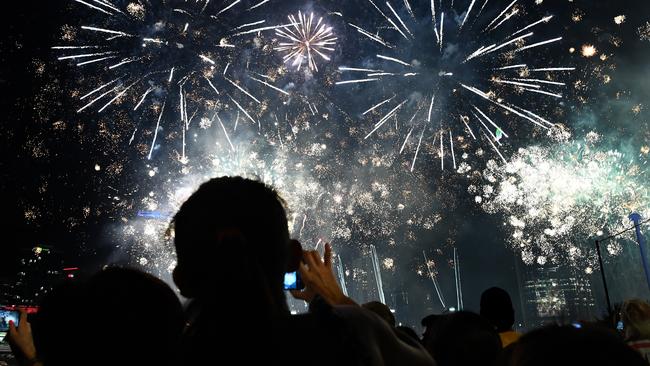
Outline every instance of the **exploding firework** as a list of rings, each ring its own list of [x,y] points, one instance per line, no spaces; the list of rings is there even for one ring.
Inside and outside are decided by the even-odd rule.
[[[152,134],[146,154],[150,160],[160,147],[161,132],[166,128],[182,136],[181,161],[187,162],[188,129],[194,124],[203,124],[206,118],[216,123],[219,119],[218,113],[232,113],[261,129],[259,118],[264,109],[264,99],[253,91],[263,89],[284,97],[290,94],[272,84],[274,78],[248,68],[252,59],[259,70],[264,70],[263,51],[255,46],[259,34],[287,25],[270,25],[261,15],[269,0],[255,1],[173,1],[158,3],[146,1],[119,6],[105,0],[76,1],[98,16],[78,28],[66,27],[63,39],[64,44],[52,47],[59,55],[58,60],[71,62],[85,72],[78,76],[78,83],[86,86],[85,91],[72,93],[83,103],[76,112],[94,111],[101,113],[112,107],[128,105],[130,118],[136,121],[130,142]],[[238,117],[233,126],[228,126],[231,132],[237,129]],[[223,132],[228,133],[224,125]]]
[[[483,182],[469,186],[469,191],[486,212],[503,214],[507,218],[505,224],[510,230],[510,244],[515,251],[520,253],[525,263],[552,264],[567,262],[589,272],[597,264],[589,239],[608,233],[616,233],[631,226],[628,216],[632,212],[640,212],[645,218],[650,212],[650,192],[644,183],[648,177],[643,163],[616,150],[602,150],[599,134],[591,131],[582,142],[563,143],[551,148],[534,146],[519,150],[505,167],[491,160],[482,175]],[[616,245],[608,248],[611,255],[616,255]]]
[[[317,60],[317,56],[326,61],[330,61],[328,54],[334,51],[337,39],[333,32],[332,27],[326,25],[323,21],[322,17],[315,22],[314,14],[307,15],[299,12],[297,18],[293,15],[288,16],[291,25],[283,28],[276,29],[276,33],[282,40],[274,50],[285,53],[284,62],[299,70],[306,63],[311,71],[318,71]]]
[[[140,211],[138,217],[126,219],[118,227],[116,233],[126,243],[132,243],[129,251],[132,258],[145,258],[148,269],[166,276],[175,263],[174,251],[159,239],[164,236],[172,215],[197,187],[211,177],[230,176],[242,176],[262,181],[275,187],[287,203],[289,210],[289,223],[292,237],[300,240],[305,248],[321,248],[325,242],[331,242],[337,252],[346,258],[346,265],[350,268],[364,267],[367,257],[358,253],[368,249],[368,243],[384,244],[379,250],[380,255],[393,250],[402,256],[416,244],[419,233],[432,231],[442,217],[437,207],[437,201],[418,199],[425,195],[430,195],[429,186],[425,178],[415,180],[393,173],[400,165],[391,166],[387,157],[373,156],[377,160],[375,172],[385,178],[364,176],[365,159],[354,165],[332,156],[326,141],[306,143],[302,139],[312,140],[312,136],[302,136],[299,132],[294,139],[282,138],[284,142],[280,143],[279,138],[270,138],[275,144],[264,147],[239,144],[233,149],[228,148],[229,142],[222,139],[199,159],[194,161],[190,173],[169,172],[151,177],[155,184],[150,192],[143,191],[142,196],[133,203]],[[393,258],[380,261],[384,267],[394,272],[402,263]],[[288,138],[293,132],[281,130]],[[356,179],[347,179],[348,175]]]
[[[500,149],[520,121],[528,122],[536,129],[550,129],[555,125],[530,107],[536,105],[537,97],[561,99],[566,83],[557,80],[573,68],[554,64],[534,54],[544,47],[561,41],[563,37],[539,38],[534,31],[552,22],[553,15],[534,18],[515,27],[515,20],[525,18],[524,6],[513,1],[493,18],[485,16],[486,0],[480,8],[475,0],[457,17],[451,16],[458,9],[441,9],[437,2],[405,0],[402,6],[393,5],[388,0],[383,7],[371,0],[366,0],[380,21],[371,28],[350,23],[351,27],[378,49],[376,55],[367,58],[361,66],[339,68],[344,80],[337,81],[337,85],[373,84],[373,101],[361,115],[376,121],[365,137],[367,139],[393,122],[402,137],[400,153],[410,146],[414,151],[411,166],[412,172],[422,148],[428,143],[437,150],[442,170],[450,162],[454,169],[458,168],[457,149],[467,150],[470,141],[480,140],[492,149],[502,161],[506,160]]]

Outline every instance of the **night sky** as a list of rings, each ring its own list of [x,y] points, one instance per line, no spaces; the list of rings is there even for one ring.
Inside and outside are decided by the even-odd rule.
[[[422,250],[435,261],[440,283],[448,300],[454,297],[452,247],[459,249],[466,308],[477,310],[480,292],[490,286],[502,286],[518,297],[514,266],[521,256],[512,249],[507,213],[486,211],[467,187],[484,178],[480,173],[488,160],[499,160],[488,145],[482,146],[486,154],[474,154],[479,147],[467,144],[473,173],[461,174],[450,170],[451,158],[446,156],[447,169],[441,172],[433,140],[438,132],[424,128],[424,146],[414,171],[410,170],[421,127],[414,127],[415,134],[402,155],[398,152],[408,128],[387,127],[368,139],[363,139],[376,121],[362,117],[361,112],[409,86],[400,81],[380,87],[367,86],[344,88],[333,83],[351,78],[338,72],[338,66],[372,65],[377,47],[345,24],[352,22],[377,27],[381,20],[366,1],[280,1],[264,15],[277,25],[299,9],[328,14],[339,40],[330,62],[322,62],[319,72],[312,75],[289,70],[273,80],[284,89],[301,96],[287,102],[260,87],[267,109],[253,117],[266,121],[279,116],[295,116],[297,133],[289,145],[291,131],[248,125],[232,137],[265,160],[284,157],[292,166],[285,180],[314,179],[324,191],[333,192],[339,183],[348,195],[363,197],[363,187],[383,182],[389,187],[368,188],[371,205],[355,200],[352,218],[345,218],[345,210],[303,215],[304,206],[317,212],[328,206],[343,205],[332,192],[330,201],[322,201],[319,191],[296,194],[296,200],[307,200],[295,211],[308,228],[301,239],[313,246],[317,239],[336,236],[321,227],[351,227],[352,234],[332,242],[349,270],[367,267],[368,244],[377,246],[380,260],[393,259],[386,267],[384,283],[390,293],[405,289],[415,294],[432,294],[431,281],[416,272],[424,270]],[[160,275],[167,263],[151,267],[157,259],[139,239],[137,211],[147,209],[149,191],[161,197],[152,211],[164,211],[172,206],[162,192],[172,192],[193,177],[206,177],[207,153],[225,155],[229,148],[218,127],[198,128],[198,122],[191,127],[192,145],[188,149],[189,164],[179,161],[179,134],[166,125],[161,131],[161,143],[151,161],[148,156],[156,115],[136,115],[130,111],[134,96],[102,113],[96,110],[74,113],[83,105],[78,96],[109,80],[104,66],[81,70],[71,63],[59,62],[52,47],[63,43],[67,25],[75,27],[101,19],[100,15],[72,1],[28,1],[14,2],[12,11],[3,11],[0,74],[2,120],[0,172],[2,219],[2,276],[10,276],[16,271],[19,258],[36,245],[45,245],[62,252],[66,263],[91,271],[110,262],[137,264]],[[521,0],[525,20],[554,13],[554,21],[536,33],[536,41],[562,36],[563,40],[535,53],[534,60],[577,69],[562,78],[567,84],[562,101],[521,97],[521,102],[567,129],[575,140],[582,140],[589,131],[599,132],[601,149],[621,151],[641,169],[640,177],[646,176],[650,117],[650,41],[638,33],[650,20],[650,1],[589,1],[545,0],[539,5]],[[537,144],[552,151],[558,142],[521,121],[509,120],[506,126],[513,136],[502,149],[506,160],[520,148]],[[282,59],[254,49],[232,63],[233,74],[244,68],[262,73],[280,66]],[[231,102],[205,108],[204,92],[188,90],[188,96],[198,109],[223,110],[224,121],[238,112]],[[421,59],[426,67],[441,68],[437,56],[428,61],[415,46],[406,57]],[[483,17],[490,20],[511,1],[491,1]],[[465,107],[467,100],[448,96],[442,108],[454,111]],[[575,232],[573,238],[577,246],[588,245],[592,233]],[[513,33],[527,23],[523,20],[502,25],[501,31]],[[593,45],[598,52],[592,58],[581,55],[583,45]],[[320,110],[316,115],[305,106],[305,98]],[[279,144],[290,146],[286,154],[277,153]],[[123,226],[134,225],[136,232],[126,235]],[[625,22],[616,25],[614,17],[625,14]],[[314,152],[315,146],[327,145],[326,152]],[[457,75],[476,82],[479,75]],[[457,9],[465,9],[467,1],[456,1]],[[261,39],[273,42],[273,31]],[[125,8],[129,1],[112,1]],[[304,161],[304,165],[296,169],[295,161]],[[413,5],[416,12],[427,7]],[[493,116],[504,116],[491,108]],[[397,119],[409,119],[406,112]],[[407,209],[395,209],[402,202]]]

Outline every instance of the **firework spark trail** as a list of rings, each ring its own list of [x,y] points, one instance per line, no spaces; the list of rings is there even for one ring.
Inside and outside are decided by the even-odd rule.
[[[545,17],[536,22],[533,23],[513,33],[510,37],[512,37],[529,29],[538,25],[542,23],[547,23],[555,16],[551,15],[546,17]]]
[[[285,95],[289,96],[291,94],[287,92],[286,91],[264,81],[251,76],[249,76],[249,78],[262,84],[268,87]]]
[[[484,30],[485,31],[487,30],[497,21],[511,8],[513,7],[518,0],[513,0],[513,2],[504,9],[497,17],[492,20]]]
[[[496,29],[506,22],[510,19],[517,14],[518,14],[519,10],[517,9],[515,9],[512,13],[508,14],[503,20],[496,25],[489,29],[492,31]]]
[[[466,10],[465,16],[459,28],[461,28],[462,29],[466,22],[475,4],[476,0],[472,0],[469,6],[467,12]]]
[[[393,14],[398,20],[401,25],[407,32],[412,38],[413,36],[413,35],[410,30],[407,26],[402,19],[390,4],[391,3],[387,1],[386,4],[390,9]]]
[[[220,125],[229,144],[232,151],[235,151],[235,148],[225,127],[225,126],[222,121],[218,114],[219,113],[215,113],[215,116],[220,124]]]
[[[399,152],[401,155],[404,150],[408,142],[413,131],[415,127],[414,125],[409,131],[403,143]]]
[[[453,135],[450,130],[449,136],[450,134],[450,148],[453,164],[454,170],[458,169],[457,168],[455,155],[453,139]]]
[[[349,24],[349,25],[356,29],[359,33],[380,44],[386,47],[390,46],[380,37],[376,35],[372,34],[364,29],[354,24],[350,23]]]
[[[159,115],[154,133],[153,141],[152,141],[150,150],[148,155],[148,159],[151,160],[152,159],[152,155],[154,150],[158,135],[158,132],[160,128],[160,124],[163,114],[165,107],[165,106],[164,102],[159,113]]]
[[[375,54],[375,62],[358,67],[339,67],[344,79],[336,81],[336,85],[353,85],[371,82],[381,86],[392,95],[376,94],[380,97],[370,104],[361,115],[370,117],[381,116],[364,138],[375,135],[389,119],[395,117],[395,131],[400,132],[400,116],[413,108],[427,108],[428,113],[414,124],[421,124],[440,140],[439,152],[442,170],[447,157],[456,170],[458,167],[454,142],[457,134],[463,134],[475,141],[488,144],[503,158],[500,149],[502,137],[509,137],[495,121],[506,115],[506,127],[512,127],[512,120],[519,118],[532,122],[534,126],[549,129],[556,125],[524,105],[535,97],[562,98],[564,93],[556,89],[567,88],[568,84],[550,77],[529,77],[528,72],[573,71],[568,67],[539,67],[529,69],[524,59],[524,53],[561,41],[564,37],[559,37],[538,41],[531,29],[550,23],[554,16],[548,15],[528,21],[523,19],[529,14],[518,0],[514,0],[496,12],[496,17],[476,23],[489,1],[484,1],[479,11],[476,0],[469,2],[466,12],[458,19],[444,16],[448,11],[444,4],[431,0],[429,4],[432,27],[422,27],[409,2],[405,0],[401,10],[392,1],[386,1],[384,7],[372,0],[368,0],[382,24],[376,30],[354,25],[363,40],[370,41],[379,51]],[[443,62],[448,42],[465,45],[473,50],[450,51],[461,54],[456,65]],[[418,58],[428,58],[431,45],[431,32],[435,37],[438,60],[425,64]],[[400,154],[404,152],[413,133],[415,126],[410,124],[403,132],[406,136],[401,143]],[[478,132],[488,140],[480,139],[470,125],[469,115],[476,117]],[[458,28],[457,34],[445,32],[445,23],[455,22]],[[513,27],[514,19],[526,21],[513,32],[504,26]],[[444,152],[446,134],[450,134],[449,155]],[[485,108],[475,101],[478,96],[481,103],[499,107]],[[512,65],[503,65],[503,58],[507,55]],[[417,76],[417,82],[407,82],[406,77]],[[450,123],[460,115],[462,124]],[[449,103],[458,110],[445,110]],[[460,97],[460,103],[448,102]],[[487,125],[496,128],[496,136]],[[348,72],[353,73],[354,77],[346,78]],[[462,144],[460,148],[467,150],[467,144]],[[473,74],[471,82],[465,81]],[[462,92],[457,94],[456,87]]]
[[[520,64],[516,65],[512,65],[501,67],[494,69],[496,71],[514,69],[522,69],[527,67],[527,65],[525,64]]]
[[[267,0],[248,6],[241,0],[217,2],[205,1],[186,2],[175,7],[169,4],[125,5],[125,9],[108,1],[98,0],[74,1],[94,13],[104,15],[86,18],[90,22],[79,26],[79,43],[75,45],[76,39],[64,40],[73,44],[62,44],[51,47],[57,54],[59,61],[75,62],[77,67],[102,67],[107,75],[97,75],[100,82],[81,98],[86,103],[77,109],[78,114],[98,105],[97,113],[106,112],[111,106],[128,101],[135,103],[132,111],[165,111],[165,115],[158,114],[154,139],[148,157],[153,158],[158,132],[172,115],[180,115],[183,126],[179,157],[186,162],[187,135],[194,115],[213,113],[196,95],[204,88],[217,96],[213,99],[223,101],[220,112],[228,109],[242,114],[262,128],[255,114],[262,113],[245,98],[262,105],[263,100],[250,91],[240,76],[279,95],[290,96],[288,92],[268,82],[249,75],[248,64],[243,62],[231,65],[238,69],[227,75],[232,60],[245,51],[246,35],[253,37],[262,32],[283,29],[296,24],[269,25],[266,19],[248,19],[263,13]],[[166,20],[154,25],[147,22],[162,18]],[[219,40],[217,44],[205,41],[207,37]],[[147,112],[143,112],[139,118],[143,120],[150,117]],[[316,36],[323,38],[324,34],[318,33],[322,27],[316,27]],[[100,81],[112,73],[111,81]],[[225,65],[222,74],[218,74],[220,65]],[[81,73],[79,80],[84,83],[86,79]],[[328,46],[329,38],[325,38],[324,46]],[[190,32],[191,27],[203,27]],[[176,85],[181,86],[181,91],[175,90]],[[152,129],[134,129],[148,132]],[[153,35],[151,29],[159,29]],[[194,111],[190,117],[188,108]],[[255,113],[248,112],[255,107]],[[212,19],[220,20],[203,22]]]
[[[428,274],[428,277],[431,279],[439,299],[443,308],[446,308],[445,302],[440,290],[436,277],[431,270],[431,266],[426,254],[426,251],[423,250],[423,254]],[[432,0],[432,4],[433,2],[435,0]]]
[[[422,141],[424,135],[425,129],[423,129],[419,139],[417,147],[415,152],[413,161],[411,167],[411,172],[413,172],[415,168],[416,161],[419,153]]]
[[[308,17],[300,11],[297,18],[293,15],[289,15],[289,19],[293,27],[276,28],[276,34],[285,41],[279,43],[279,46],[274,48],[277,51],[285,53],[284,59],[285,63],[289,63],[298,70],[306,63],[311,71],[318,71],[315,55],[319,56],[326,61],[330,61],[329,53],[335,51],[334,47],[338,38],[334,34],[332,28],[324,24],[321,16],[314,26],[314,15],[312,12]]]
[[[413,19],[415,16],[413,12],[412,8],[409,2],[409,0],[404,0],[404,4],[409,14]]]
[[[397,106],[383,117],[380,121],[376,123],[375,128],[363,139],[367,139],[376,131],[387,121],[396,114],[399,109],[405,104],[409,101],[405,100]]]
[[[365,115],[371,112],[385,104],[389,102],[396,97],[394,96],[392,97],[387,99],[373,106],[361,114],[364,115]]]

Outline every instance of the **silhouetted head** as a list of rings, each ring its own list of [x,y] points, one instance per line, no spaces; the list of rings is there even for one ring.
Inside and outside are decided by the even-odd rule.
[[[425,328],[422,337],[422,342],[424,343],[428,342],[434,338],[438,334],[439,330],[446,319],[447,319],[448,315],[431,314],[427,316],[421,320],[421,325]]]
[[[424,345],[434,358],[439,366],[457,366],[494,365],[501,351],[501,342],[498,334],[490,323],[478,314],[463,311],[446,315],[438,320],[435,325],[435,334],[423,341]]]
[[[45,295],[39,305],[39,311],[33,316],[32,327],[34,341],[39,357],[49,365],[65,365],[69,363],[69,347],[77,347],[72,343],[78,336],[77,327],[81,322],[80,317],[83,294],[83,285],[76,281],[66,281],[56,287]]]
[[[498,332],[504,332],[512,329],[514,322],[514,310],[510,296],[505,290],[497,287],[492,287],[482,293],[480,303],[480,315],[490,321],[496,328]]]
[[[185,298],[210,298],[226,290],[232,294],[240,290],[239,296],[249,297],[248,300],[284,303],[283,277],[288,268],[292,251],[284,202],[275,190],[263,183],[239,177],[222,177],[205,182],[182,206],[174,218],[173,224],[175,236],[174,240],[178,259],[174,274],[174,279]],[[264,300],[249,298],[254,294],[264,294]],[[239,302],[245,302],[247,298],[240,298]],[[298,261],[292,261],[297,268]]]
[[[647,366],[647,364],[638,353],[625,344],[614,332],[603,329],[593,328],[584,328],[578,329],[572,326],[552,326],[533,331],[521,337],[517,343],[513,344],[509,358],[504,364],[508,366],[545,366],[552,365],[563,366],[586,365],[594,366],[607,365]]]
[[[179,299],[170,287],[155,277],[135,270],[116,268],[109,268],[98,273],[85,283],[66,287],[42,305],[35,334],[39,335],[38,349],[46,365],[142,365],[146,364],[165,365],[174,365],[178,361],[175,356],[180,344],[180,338],[185,322],[183,311]]]
[[[378,301],[374,301],[363,304],[362,307],[376,314],[388,323],[391,327],[395,327],[395,318],[393,314],[388,306]]]
[[[631,300],[625,301],[620,310],[621,318],[624,325],[625,335],[626,340],[631,341],[645,339],[650,339],[650,304],[643,300],[637,299],[633,299]]]

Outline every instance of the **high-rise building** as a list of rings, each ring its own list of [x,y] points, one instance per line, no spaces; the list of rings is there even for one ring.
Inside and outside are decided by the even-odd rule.
[[[521,289],[522,318],[524,327],[530,329],[552,323],[566,323],[591,320],[596,316],[596,303],[589,278],[568,266],[524,266],[520,264],[519,277]]]

